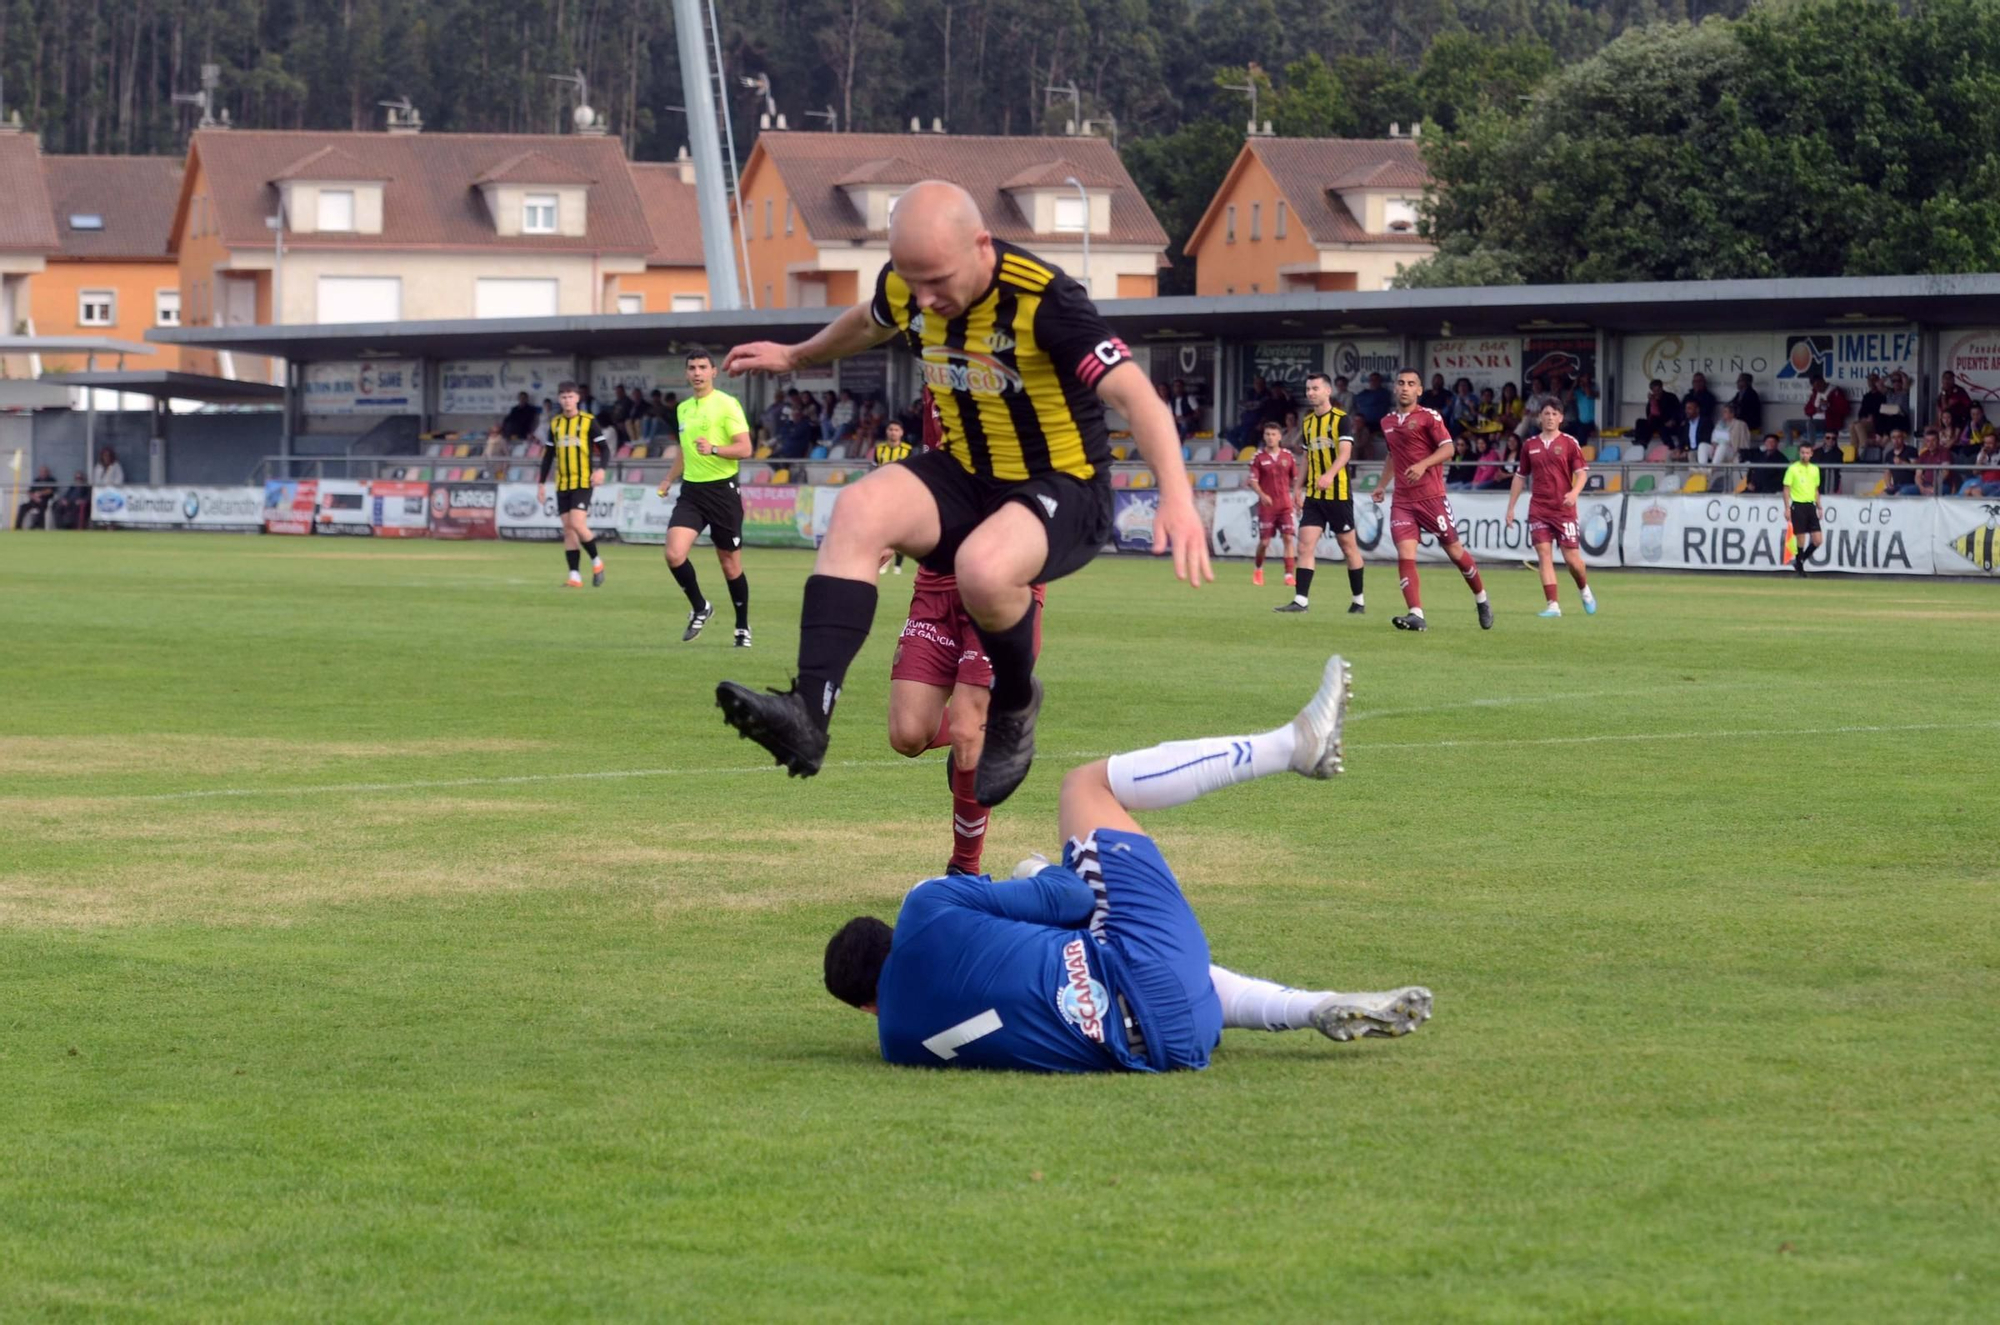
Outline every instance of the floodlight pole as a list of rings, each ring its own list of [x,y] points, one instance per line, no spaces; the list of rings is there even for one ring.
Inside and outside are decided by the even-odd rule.
[[[743,303],[732,247],[727,191],[717,114],[717,90],[709,58],[703,0],[673,0],[675,29],[695,174],[698,211],[711,310],[731,311],[741,308]]]

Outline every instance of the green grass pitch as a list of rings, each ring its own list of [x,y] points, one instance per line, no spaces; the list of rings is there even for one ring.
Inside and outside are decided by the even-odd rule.
[[[609,547],[605,589],[563,594],[553,547],[61,533],[0,540],[0,1319],[1076,1319],[1764,1321],[1992,1320],[2000,1316],[2000,705],[1991,689],[2000,587],[1967,583],[1602,575],[1602,614],[1543,622],[1533,575],[1490,566],[1499,626],[1483,635],[1450,568],[1426,568],[1432,631],[1396,634],[1393,573],[1370,568],[1368,617],[1345,617],[1339,568],[1323,569],[1313,612],[1284,618],[1238,563],[1197,593],[1145,559],[1105,559],[1050,592],[1040,763],[993,824],[989,866],[1054,847],[1054,796],[1066,762],[1177,737],[1259,730],[1289,718],[1332,650],[1355,664],[1348,775],[1331,783],[1275,778],[1149,818],[1225,965],[1288,982],[1352,989],[1428,983],[1437,1016],[1411,1039],[1336,1046],[1315,1035],[1229,1032],[1208,1073],[1059,1079],[886,1069],[870,1023],[820,990],[821,944],[852,913],[885,914],[948,854],[949,810],[936,760],[899,761],[884,739],[886,668],[911,581],[889,577],[818,779],[789,781],[719,722],[713,683],[789,676],[806,553],[752,552],[756,649],[731,650],[726,609],[696,645],[656,549]]]

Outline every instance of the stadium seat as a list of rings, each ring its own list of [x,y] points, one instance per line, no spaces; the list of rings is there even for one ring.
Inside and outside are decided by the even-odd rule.
[[[1652,492],[1655,487],[1655,476],[1646,472],[1635,477],[1631,489],[1632,493]]]
[[[1215,446],[1208,444],[1193,446],[1192,462],[1198,464],[1213,463],[1215,455]]]
[[[1616,493],[1623,490],[1623,479],[1621,474],[1613,473],[1608,477],[1604,490],[1608,493]]]
[[[780,468],[773,471],[772,480],[773,484],[786,484],[790,482],[791,477],[789,468]]]
[[[1194,487],[1201,489],[1217,489],[1219,485],[1219,475],[1212,471],[1201,474]]]
[[[1236,459],[1238,453],[1235,447],[1225,441],[1217,444],[1216,455],[1217,462],[1225,463],[1232,462]]]
[[[1619,461],[1622,454],[1622,449],[1618,443],[1606,443],[1598,454],[1597,459],[1603,463],[1611,463]]]
[[[808,458],[812,460],[822,460],[827,458],[829,454],[828,448],[822,444],[813,446],[810,451]]]
[[[1709,490],[1709,483],[1708,476],[1703,473],[1692,473],[1687,478],[1681,490],[1686,493],[1701,493]]]
[[[1882,496],[1887,491],[1887,473],[1878,477],[1875,483],[1864,495],[1870,497]]]
[[[1587,477],[1584,491],[1592,492],[1601,492],[1606,491],[1606,476],[1600,473],[1591,473]]]
[[[769,484],[773,471],[772,467],[767,465],[759,465],[747,471],[744,481],[754,484]]]
[[[1141,471],[1133,475],[1130,485],[1132,489],[1147,489],[1154,487],[1154,478],[1150,471]]]
[[[1851,443],[1843,443],[1840,449],[1844,463],[1855,463],[1857,458],[1857,448]]]
[[[1380,485],[1381,477],[1381,471],[1371,471],[1360,476],[1353,486],[1357,491],[1366,492],[1371,492]]]
[[[1667,461],[1669,457],[1669,450],[1664,442],[1656,441],[1646,449],[1643,459],[1650,463],[1661,463]]]
[[[1597,457],[1596,449],[1594,446],[1585,444],[1580,447],[1581,453],[1585,462],[1590,463],[1595,461]]]
[[[1191,445],[1183,442],[1181,449],[1182,458],[1184,462],[1192,460],[1193,449]]]
[[[630,454],[633,459],[645,459],[649,457],[650,453],[649,447],[644,444],[637,444],[631,447]]]
[[[436,457],[443,455],[444,447],[441,442],[430,442],[423,449],[422,454],[427,457]]]
[[[1111,476],[1111,482],[1114,489],[1128,488],[1131,484],[1131,472],[1121,469],[1114,469]]]
[[[627,442],[618,446],[615,453],[614,458],[619,460],[630,458],[632,454],[633,448],[631,443]]]

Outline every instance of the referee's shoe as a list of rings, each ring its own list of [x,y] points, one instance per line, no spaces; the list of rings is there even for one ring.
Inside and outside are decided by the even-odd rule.
[[[806,697],[798,692],[796,677],[792,686],[784,691],[767,690],[761,693],[727,680],[716,685],[716,700],[728,724],[743,738],[752,739],[773,754],[776,762],[786,767],[789,776],[810,777],[820,771],[828,744],[828,730],[815,720]]]

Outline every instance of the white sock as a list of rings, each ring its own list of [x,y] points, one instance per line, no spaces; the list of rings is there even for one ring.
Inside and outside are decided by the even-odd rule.
[[[1488,603],[1488,595],[1486,591],[1482,589],[1475,594],[1475,602],[1481,604]]]
[[[1415,617],[1422,619],[1425,615],[1423,607],[1419,605],[1408,609],[1408,614]]]
[[[1211,964],[1210,975],[1222,1008],[1224,1027],[1276,1031],[1308,1028],[1310,1011],[1330,995],[1325,991],[1299,990],[1257,978],[1241,975]]]
[[[1580,591],[1580,596],[1583,601],[1589,602],[1594,601],[1594,592],[1587,586]]]
[[[1308,597],[1303,594],[1295,594],[1295,603],[1302,606],[1308,605]]]
[[[1119,803],[1130,811],[1150,810],[1182,805],[1219,788],[1288,770],[1296,745],[1296,734],[1290,722],[1279,728],[1257,735],[1170,742],[1146,749],[1113,756],[1108,762],[1108,781]]]
[[[1357,593],[1352,595],[1352,602],[1357,605],[1365,605],[1365,594]]]

